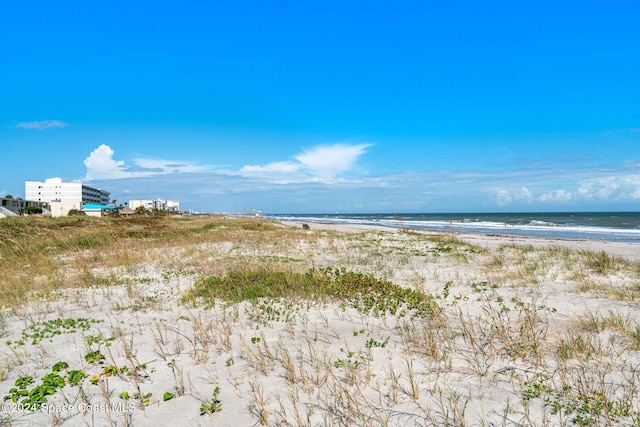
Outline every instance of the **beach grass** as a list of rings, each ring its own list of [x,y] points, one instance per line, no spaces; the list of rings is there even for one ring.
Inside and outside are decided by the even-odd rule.
[[[288,425],[640,425],[640,313],[635,303],[640,295],[640,263],[613,252],[585,250],[566,241],[538,245],[508,242],[492,246],[469,242],[464,236],[414,231],[308,229],[262,219],[213,216],[196,218],[171,217],[95,218],[8,218],[0,221],[0,303],[5,307],[0,318],[0,333],[6,339],[0,359],[0,385],[6,395],[16,381],[24,384],[28,375],[39,381],[51,372],[51,362],[60,359],[88,377],[78,379],[86,399],[101,402],[125,401],[135,403],[138,415],[104,414],[112,424],[118,420],[128,425],[154,425],[170,405],[191,408],[184,416],[190,424]],[[83,332],[70,327],[82,314],[93,320]],[[59,424],[73,423],[75,418],[58,415],[47,422]]]

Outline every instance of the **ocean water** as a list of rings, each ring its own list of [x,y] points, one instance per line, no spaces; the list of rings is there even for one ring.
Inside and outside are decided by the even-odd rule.
[[[266,217],[282,221],[297,221],[309,223],[328,223],[378,225],[387,227],[477,233],[491,235],[503,235],[566,239],[580,239],[640,243],[640,212],[605,212],[591,213],[575,212],[573,213],[477,213],[427,214],[299,214],[271,214]]]

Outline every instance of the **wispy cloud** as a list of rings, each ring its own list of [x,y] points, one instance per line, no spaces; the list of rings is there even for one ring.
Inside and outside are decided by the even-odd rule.
[[[558,167],[510,169],[487,171],[461,170],[420,171],[383,174],[358,173],[358,161],[370,145],[335,144],[308,149],[286,160],[257,165],[247,165],[235,170],[225,170],[184,161],[173,161],[140,157],[128,162],[117,159],[109,146],[101,145],[86,158],[87,177],[116,197],[180,199],[184,206],[211,211],[241,211],[255,207],[266,212],[462,212],[476,209],[488,211],[505,210],[602,209],[630,208],[640,202],[640,176],[637,172],[637,161],[599,167]]]
[[[189,173],[204,172],[210,170],[211,166],[202,166],[191,162],[149,158],[135,158],[134,163],[144,171],[148,171],[149,173],[158,172],[163,174],[180,173]]]
[[[322,145],[305,150],[301,153],[294,156],[294,160],[273,162],[263,165],[245,165],[236,173],[242,176],[253,177],[259,177],[263,179],[270,179],[276,182],[283,183],[318,181],[325,182],[333,181],[341,175],[353,171],[359,159],[371,145],[366,143],[353,145],[341,143],[329,145]]]
[[[254,175],[232,175],[218,171],[197,173],[156,175],[152,177],[135,177],[101,182],[99,186],[113,192],[116,197],[147,198],[179,198],[184,206],[211,211],[241,211],[255,207],[269,213],[284,212],[454,212],[510,210],[614,209],[618,206],[636,206],[640,198],[640,176],[628,173],[616,175],[600,172],[598,177],[589,177],[589,171],[574,172],[569,176],[566,170],[562,173],[551,170],[541,178],[537,173],[454,171],[428,171],[367,176],[328,182],[308,180],[283,184]]]
[[[280,162],[275,162],[264,165],[246,165],[241,168],[240,171],[241,174],[258,174],[281,173],[285,174],[298,172],[302,166],[298,163],[287,161],[278,161]]]
[[[292,158],[295,160],[285,160],[273,162],[262,165],[246,165],[236,170],[217,170],[217,174],[224,175],[239,176],[272,183],[283,184],[307,182],[328,182],[336,180],[340,176],[354,171],[357,161],[371,144],[335,144],[318,146],[304,151]],[[193,162],[137,157],[129,165],[123,160],[116,160],[114,150],[106,144],[102,144],[90,153],[84,161],[87,171],[85,180],[102,180],[132,178],[171,174],[211,172],[215,169],[209,165],[202,166]]]
[[[571,165],[575,167],[582,165],[587,166],[599,161],[598,157],[586,153],[576,152],[559,152],[557,153],[550,153],[544,156],[536,157],[521,157],[512,159],[510,162],[504,163],[504,166],[520,170],[527,169],[548,169],[565,165]]]
[[[28,121],[18,122],[15,127],[20,128],[34,130],[32,129],[39,130],[44,130],[54,128],[63,128],[70,125],[68,123],[58,120],[44,120],[40,121]]]
[[[371,144],[360,144],[354,145],[338,144],[321,146],[305,151],[295,157],[303,166],[307,170],[319,178],[329,180],[333,179],[338,175],[351,170],[360,156],[364,154]]]
[[[153,176],[158,175],[203,172],[212,169],[208,166],[201,166],[191,162],[160,159],[142,158],[135,158],[132,165],[128,165],[122,160],[118,160],[114,159],[114,150],[106,144],[102,144],[90,153],[84,161],[87,170],[84,180],[88,181],[99,180],[107,180]]]

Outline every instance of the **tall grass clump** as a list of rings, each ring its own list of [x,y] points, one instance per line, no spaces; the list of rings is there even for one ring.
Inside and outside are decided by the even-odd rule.
[[[216,276],[203,279],[197,282],[194,288],[184,300],[201,299],[205,302],[212,303],[217,299],[232,303],[247,301],[255,302],[260,298],[279,298],[283,297],[297,299],[297,298],[308,299],[326,296],[329,282],[327,277],[312,271],[303,274],[285,271],[232,271],[221,277]]]
[[[618,271],[623,261],[618,257],[612,256],[603,251],[598,252],[584,251],[580,253],[584,258],[584,266],[598,274],[605,274]]]
[[[411,312],[414,316],[429,317],[439,314],[440,310],[433,297],[410,289],[401,287],[386,280],[378,279],[369,274],[350,272],[343,269],[327,269],[320,270],[312,269],[305,273],[300,273],[285,271],[232,271],[221,277],[214,276],[198,281],[190,292],[183,298],[183,302],[200,302],[213,305],[217,300],[234,303],[245,301],[255,302],[262,298],[306,299],[325,301],[339,301],[364,313],[371,313],[375,315],[383,315],[387,313],[401,316]]]

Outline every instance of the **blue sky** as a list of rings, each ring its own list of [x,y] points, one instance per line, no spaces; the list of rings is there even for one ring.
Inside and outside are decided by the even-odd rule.
[[[233,212],[257,209],[270,213],[356,213],[640,210],[640,2],[634,1],[374,1],[120,1],[25,1],[4,3],[0,21],[0,195],[24,196],[24,181],[54,177],[79,181],[108,190],[119,203],[134,198],[179,199],[184,209]]]

